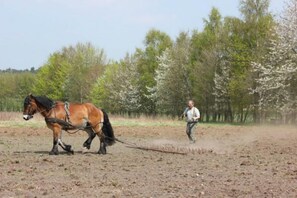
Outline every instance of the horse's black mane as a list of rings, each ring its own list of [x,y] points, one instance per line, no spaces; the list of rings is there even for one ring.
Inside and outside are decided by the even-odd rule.
[[[33,96],[31,94],[31,97],[33,97],[36,101],[38,103],[44,107],[48,110],[49,110],[54,107],[55,102],[51,99],[45,96]],[[29,105],[30,101],[30,96],[27,96],[24,101],[24,106],[25,106]]]
[[[53,108],[53,107],[55,103],[53,100],[45,96],[34,96],[34,99],[40,104],[48,110],[52,108]]]
[[[28,96],[27,96],[24,101],[24,106],[27,107],[25,106],[29,105],[30,101],[30,97]]]

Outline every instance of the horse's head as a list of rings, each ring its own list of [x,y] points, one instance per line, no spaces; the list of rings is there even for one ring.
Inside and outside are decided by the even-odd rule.
[[[38,109],[36,101],[33,95],[31,94],[30,94],[25,98],[24,102],[23,117],[23,119],[27,121],[32,118],[33,118],[33,116],[37,111],[37,107]]]

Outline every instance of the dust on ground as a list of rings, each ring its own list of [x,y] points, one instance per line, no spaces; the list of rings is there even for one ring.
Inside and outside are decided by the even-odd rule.
[[[220,125],[206,125],[202,124],[197,127],[197,144],[191,144],[187,141],[183,126],[114,126],[116,135],[119,139],[135,143],[139,145],[148,145],[159,146],[166,145],[213,150],[213,152],[197,153],[190,153],[186,155],[181,155],[131,149],[120,143],[108,148],[108,154],[104,156],[96,154],[99,147],[99,140],[95,139],[89,152],[82,154],[82,145],[88,135],[82,132],[72,135],[64,133],[63,140],[73,146],[75,151],[75,155],[69,155],[60,149],[60,156],[49,156],[48,153],[52,146],[52,132],[45,127],[38,128],[30,127],[0,127],[0,197],[54,197],[59,196],[74,197],[295,197],[297,193],[297,132],[296,127],[275,126],[242,126]]]

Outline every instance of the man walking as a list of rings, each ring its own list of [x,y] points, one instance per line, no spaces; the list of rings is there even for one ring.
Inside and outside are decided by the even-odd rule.
[[[186,132],[191,143],[195,143],[196,139],[195,138],[195,127],[198,122],[198,120],[200,117],[200,113],[198,109],[194,106],[194,102],[193,100],[189,100],[188,102],[188,106],[185,110],[183,114],[184,118],[185,116],[186,118],[187,123]]]

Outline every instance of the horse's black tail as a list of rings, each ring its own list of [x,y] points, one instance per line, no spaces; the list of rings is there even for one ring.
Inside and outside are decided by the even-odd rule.
[[[109,120],[109,118],[107,114],[103,109],[102,111],[104,116],[104,120],[102,130],[104,134],[105,137],[104,142],[109,146],[113,145],[115,142],[115,138],[113,129],[111,124]]]

